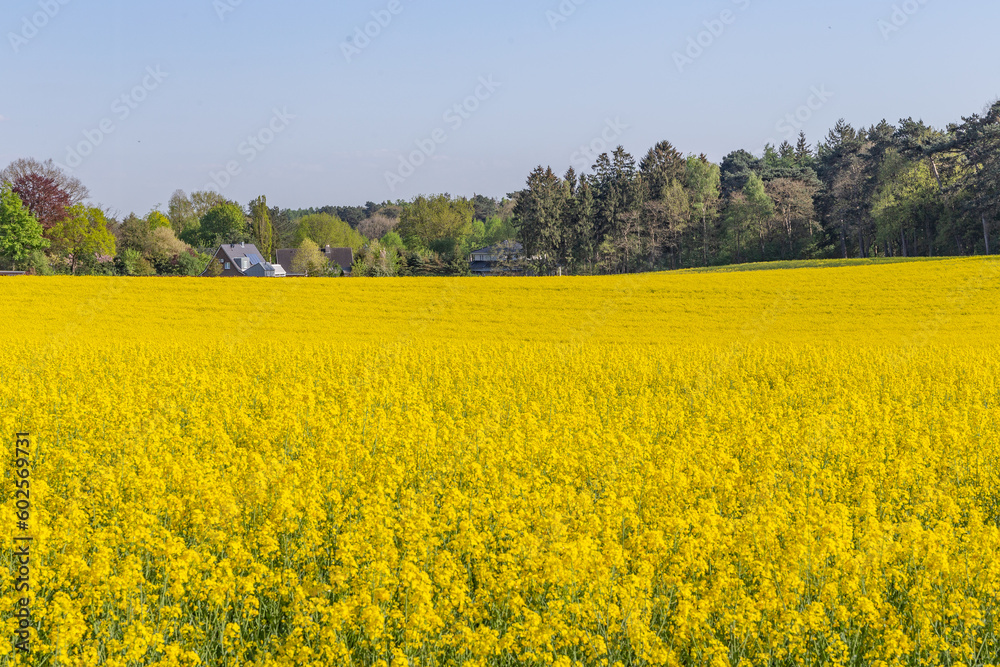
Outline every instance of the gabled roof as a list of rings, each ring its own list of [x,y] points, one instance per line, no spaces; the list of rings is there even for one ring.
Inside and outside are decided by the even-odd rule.
[[[237,243],[235,244],[225,244],[220,247],[220,252],[230,261],[244,257],[249,258],[251,266],[265,262],[262,254],[254,244],[246,243]]]
[[[333,248],[327,246],[320,249],[326,259],[332,263],[339,265],[346,272],[350,272],[354,260],[353,249],[349,247],[341,248]],[[298,249],[291,248],[277,250],[278,261],[282,264],[291,267]]]
[[[296,249],[279,249],[277,252],[277,259],[279,264],[290,268],[295,256]]]
[[[353,249],[348,247],[346,248],[332,248],[328,246],[324,249],[324,253],[330,261],[340,266],[345,272],[350,271],[353,265]]]

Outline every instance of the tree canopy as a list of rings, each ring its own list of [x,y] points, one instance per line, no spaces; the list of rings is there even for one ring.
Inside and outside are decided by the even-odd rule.
[[[365,243],[366,239],[343,220],[327,213],[320,213],[307,215],[299,220],[295,236],[296,244],[300,244],[306,239],[312,239],[320,248],[329,245],[333,247],[349,247],[356,251],[360,249]]]
[[[76,204],[67,209],[67,216],[48,231],[53,248],[66,254],[70,262],[71,274],[75,275],[77,269],[81,262],[103,256],[109,261],[115,256],[116,240],[108,229],[109,223],[102,210],[95,207],[87,207],[82,204]]]
[[[4,182],[0,187],[0,258],[10,263],[13,269],[18,269],[33,251],[40,250],[49,246],[49,242],[43,237],[43,227],[24,205],[19,196]]]
[[[430,249],[452,256],[459,247],[461,240],[471,232],[475,209],[474,205],[466,199],[453,199],[443,194],[429,197],[419,196],[403,210],[397,230],[408,246]]]
[[[223,244],[246,242],[251,240],[251,233],[246,214],[238,205],[230,202],[214,205],[201,219],[199,227],[199,235],[203,246],[217,246]]]
[[[308,239],[319,246],[350,247],[370,275],[463,275],[471,250],[509,240],[521,241],[529,270],[538,273],[619,273],[790,259],[894,257],[989,254],[1000,248],[1000,101],[941,129],[911,117],[859,128],[842,118],[815,144],[802,132],[756,151],[737,147],[715,163],[705,155],[685,154],[670,140],[658,141],[638,159],[622,146],[596,156],[588,170],[577,162],[560,176],[559,166],[539,165],[529,173],[522,189],[501,199],[485,196],[418,195],[415,199],[291,210],[270,206],[263,194],[242,207],[213,192],[172,192],[166,211],[105,221],[122,254],[114,271],[171,274],[205,262],[194,248],[207,251],[222,243],[252,242],[272,261],[278,249],[299,247]],[[79,206],[88,195],[85,186],[50,162],[22,158],[0,172],[0,182],[6,184],[3,261],[31,266],[50,264],[56,271],[109,271],[107,263],[88,259],[103,253],[71,251],[68,232],[82,224]],[[44,254],[30,219],[40,224],[49,246]]]

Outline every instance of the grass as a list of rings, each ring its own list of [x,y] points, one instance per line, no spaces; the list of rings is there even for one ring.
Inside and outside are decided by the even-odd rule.
[[[858,259],[831,259],[797,260],[762,262],[715,267],[684,269],[677,273],[721,273],[794,269],[809,268],[829,268],[859,266],[869,266],[889,264],[940,261],[958,258],[952,257],[912,257],[908,258],[880,258]]]

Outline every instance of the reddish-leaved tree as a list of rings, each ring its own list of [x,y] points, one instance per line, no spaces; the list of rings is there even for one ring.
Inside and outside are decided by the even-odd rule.
[[[0,183],[8,183],[12,190],[18,193],[23,203],[47,230],[66,216],[66,207],[81,203],[89,197],[89,192],[79,179],[68,174],[50,159],[42,162],[32,158],[19,158],[0,171]]]
[[[18,179],[31,174],[38,174],[52,179],[58,187],[65,191],[69,196],[71,205],[81,203],[89,198],[89,192],[79,179],[68,174],[64,171],[50,159],[42,162],[32,158],[19,158],[11,163],[0,172],[0,182],[5,182],[13,185]]]
[[[35,217],[46,231],[66,217],[66,210],[71,204],[71,197],[53,178],[36,173],[29,173],[20,176],[13,181],[12,190],[19,195],[24,205]]]

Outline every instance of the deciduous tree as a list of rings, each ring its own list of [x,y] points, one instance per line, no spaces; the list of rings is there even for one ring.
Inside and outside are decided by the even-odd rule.
[[[329,271],[328,262],[325,255],[320,250],[318,244],[307,237],[300,244],[295,254],[290,268],[292,273],[307,275],[311,277],[328,275]]]
[[[393,218],[380,212],[362,221],[358,226],[357,231],[365,237],[372,240],[380,239],[393,230],[398,226],[399,222],[398,218]]]
[[[751,173],[743,190],[747,212],[747,222],[757,233],[760,248],[761,260],[765,254],[765,243],[769,228],[769,224],[774,216],[774,204],[767,193],[762,179],[756,173]]]
[[[250,202],[248,209],[250,213],[250,228],[254,243],[268,261],[275,261],[275,238],[266,201],[266,197],[262,195]]]
[[[177,190],[172,194],[168,204],[168,209],[167,216],[176,235],[180,238],[189,229],[198,227],[200,218],[196,211],[193,203],[183,190]]]
[[[216,246],[222,244],[229,244],[249,241],[251,237],[250,230],[245,212],[236,204],[227,202],[216,206],[203,216],[200,222],[200,236],[203,246]]]
[[[79,179],[68,174],[59,167],[50,159],[42,162],[32,158],[21,158],[14,161],[0,172],[0,182],[5,182],[12,185],[20,179],[30,175],[38,175],[52,180],[58,188],[68,196],[70,205],[81,203],[89,198],[89,191]]]
[[[784,233],[783,259],[792,258],[799,249],[799,242],[809,237],[814,233],[815,213],[813,198],[816,192],[816,188],[796,179],[780,178],[766,184],[766,191],[774,203],[775,213]]]
[[[465,199],[452,199],[445,194],[431,197],[418,197],[403,210],[397,231],[410,248],[424,247],[452,258],[466,236],[471,233],[475,210],[471,202]]]
[[[18,194],[24,204],[45,229],[49,229],[67,215],[67,208],[72,204],[70,195],[60,187],[53,178],[37,173],[29,173],[18,177],[12,182],[11,187],[14,192]]]
[[[720,170],[718,166],[710,162],[705,155],[696,157],[691,155],[686,162],[686,186],[690,195],[691,208],[692,216],[697,219],[697,227],[700,232],[699,244],[702,256],[702,264],[707,267],[709,263],[709,249],[711,241],[710,227],[714,227],[720,195]]]
[[[108,229],[108,222],[103,212],[98,208],[77,204],[68,208],[66,217],[49,230],[53,250],[66,256],[70,263],[71,272],[74,276],[83,256],[114,256],[116,246],[114,237]]]
[[[48,247],[49,243],[43,236],[43,227],[23,204],[19,196],[6,184],[0,184],[0,258],[11,263],[11,267],[16,270],[34,251]]]
[[[350,247],[356,252],[367,242],[363,236],[338,217],[324,213],[308,215],[299,220],[294,239],[296,246],[300,244],[307,238],[313,240],[321,247],[328,245],[335,247]]]

